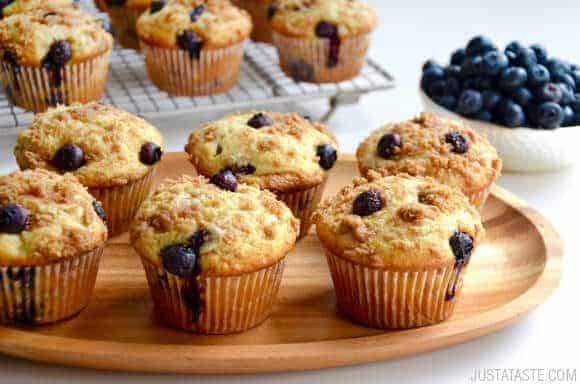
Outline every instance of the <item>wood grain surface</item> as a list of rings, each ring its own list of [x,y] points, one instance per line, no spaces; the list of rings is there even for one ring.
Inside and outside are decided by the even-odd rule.
[[[562,242],[549,222],[513,195],[496,186],[483,212],[488,237],[474,255],[465,279],[464,290],[456,311],[450,320],[434,326],[404,331],[384,331],[367,328],[353,324],[336,313],[334,293],[327,266],[316,238],[312,232],[298,244],[289,256],[278,302],[270,319],[260,326],[245,333],[227,336],[201,336],[170,329],[155,322],[143,269],[125,234],[111,240],[105,252],[93,298],[88,307],[77,317],[54,325],[34,328],[16,328],[0,327],[0,352],[10,355],[43,362],[111,370],[184,373],[247,373],[313,369],[377,361],[432,350],[472,339],[502,328],[515,321],[545,300],[558,285],[561,274]],[[356,174],[356,165],[352,155],[342,156],[330,176],[327,194],[332,194]],[[182,153],[165,155],[157,180],[195,172]]]

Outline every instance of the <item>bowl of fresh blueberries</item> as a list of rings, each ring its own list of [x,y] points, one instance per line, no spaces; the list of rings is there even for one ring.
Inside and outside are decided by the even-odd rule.
[[[580,159],[580,155],[576,148],[580,140],[580,66],[549,55],[547,49],[538,44],[526,46],[516,41],[510,43],[502,50],[485,36],[477,36],[469,40],[465,48],[460,48],[452,53],[448,65],[442,65],[431,59],[423,64],[420,86],[420,95],[425,109],[443,116],[466,120],[471,127],[484,134],[496,148],[503,161],[503,168],[508,171],[525,172],[541,172],[558,170],[571,165]]]

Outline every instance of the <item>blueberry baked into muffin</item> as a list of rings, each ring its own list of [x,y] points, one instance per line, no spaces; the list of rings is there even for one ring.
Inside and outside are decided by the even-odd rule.
[[[152,0],[100,0],[103,7],[109,16],[114,34],[115,38],[124,48],[139,49],[139,43],[136,31],[136,23],[139,16],[151,6]],[[164,1],[156,0],[155,3],[158,4],[164,3]]]
[[[460,192],[429,178],[405,176],[381,176],[371,171],[368,179],[357,178],[335,196],[321,204],[314,217],[318,236],[323,245],[333,280],[339,310],[351,320],[376,328],[409,328],[433,324],[444,320],[452,314],[462,289],[464,274],[475,249],[485,233],[477,211]]]
[[[370,170],[376,170],[388,175],[405,173],[416,176],[430,176],[445,184],[462,191],[476,208],[482,209],[495,179],[500,175],[501,163],[496,151],[487,140],[460,121],[440,118],[430,113],[423,113],[412,120],[388,124],[378,129],[361,143],[357,151],[358,168],[363,176]]]
[[[0,4],[0,19],[16,14],[21,13],[37,8],[47,8],[70,7],[78,3],[76,0],[3,0]]]
[[[359,73],[364,63],[370,42],[370,35],[378,23],[378,18],[374,9],[358,0],[280,0],[273,3],[270,9],[273,42],[279,51],[281,69],[289,76],[296,80],[316,83],[335,82],[351,79]]]
[[[289,209],[272,194],[252,186],[237,183],[235,178],[215,178],[210,181],[203,177],[185,177],[178,180],[168,181],[160,187],[141,205],[131,229],[131,242],[142,259],[154,304],[155,315],[164,323],[179,329],[208,334],[223,334],[239,332],[258,325],[268,317],[276,298],[282,277],[285,256],[294,247],[299,225]]]
[[[206,95],[226,91],[237,83],[242,58],[244,41],[249,37],[252,27],[251,19],[247,12],[236,7],[227,0],[171,0],[152,2],[150,9],[138,19],[137,30],[149,77],[156,86],[172,95]]]
[[[101,206],[72,175],[60,175],[44,170],[27,170],[0,176],[0,324],[18,324],[33,325],[50,323],[67,318],[81,311],[88,303],[92,293],[99,263],[107,237],[104,212]]]
[[[108,224],[110,235],[116,235],[126,230],[140,203],[148,195],[157,164],[162,155],[162,137],[158,130],[141,118],[111,106],[93,102],[85,105],[77,104],[65,107],[61,106],[36,115],[31,125],[18,136],[14,152],[17,162],[21,169],[42,168],[61,173],[72,173],[101,202],[108,217]]]
[[[0,21],[0,78],[7,88],[13,103],[23,108],[37,112],[45,110],[51,106],[76,102],[86,102],[99,99],[103,93],[109,69],[109,58],[113,43],[112,36],[102,28],[101,21],[86,13],[73,7],[35,9],[10,16]]]
[[[209,178],[231,179],[235,178],[242,183],[254,185],[272,192],[288,205],[294,214],[301,222],[300,238],[306,235],[311,224],[310,217],[321,198],[328,175],[328,171],[332,169],[337,159],[337,145],[335,140],[327,131],[325,126],[302,117],[294,113],[281,113],[265,111],[252,111],[233,114],[216,121],[207,123],[199,129],[192,132],[185,150],[199,173]]]
[[[277,8],[276,0],[231,0],[235,5],[247,11],[252,16],[253,28],[251,36],[252,40],[259,42],[272,43],[271,30],[271,26],[270,22]]]

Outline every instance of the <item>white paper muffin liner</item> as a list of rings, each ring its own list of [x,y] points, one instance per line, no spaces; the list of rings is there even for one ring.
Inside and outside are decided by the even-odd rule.
[[[197,286],[202,301],[200,313],[196,314],[188,304],[190,284],[186,279],[173,275],[142,257],[142,262],[145,270],[154,306],[154,311],[158,319],[165,324],[174,328],[205,334],[226,334],[240,332],[259,325],[268,318],[275,302],[282,278],[285,263],[284,259],[270,266],[257,271],[234,276],[200,276],[196,278]]]
[[[88,303],[91,297],[95,283],[100,259],[103,253],[103,246],[80,256],[44,265],[30,266],[0,266],[0,324],[7,325],[17,324],[26,325],[37,325],[51,323],[71,317],[81,311]]]

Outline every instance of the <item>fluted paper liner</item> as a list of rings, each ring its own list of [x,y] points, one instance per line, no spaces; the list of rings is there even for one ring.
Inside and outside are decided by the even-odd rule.
[[[423,270],[391,270],[367,267],[342,258],[325,249],[325,253],[331,273],[336,293],[338,310],[352,321],[375,328],[392,329],[404,329],[424,326],[440,322],[450,317],[454,310],[462,289],[464,271],[455,269],[453,264],[443,268]],[[453,292],[452,296],[447,294]]]
[[[284,259],[270,266],[254,272],[233,276],[197,276],[197,285],[202,300],[201,311],[197,317],[188,304],[188,284],[187,280],[171,274],[142,257],[142,262],[145,270],[154,306],[156,317],[162,322],[172,327],[198,333],[209,334],[226,334],[240,332],[259,325],[269,317],[279,289],[282,278],[284,266]]]
[[[201,49],[199,60],[191,57],[187,51],[180,49],[173,49],[161,48],[150,45],[141,40],[140,42],[141,50],[144,55],[146,68],[149,77],[156,86],[172,95],[191,96],[208,95],[227,91],[237,83],[243,52],[244,42],[220,49]]]
[[[137,20],[142,13],[146,11],[148,7],[136,8],[132,7],[120,6],[111,5],[113,6],[108,6],[106,10],[109,16],[114,33],[115,38],[123,47],[138,50],[139,48],[139,40],[136,31],[136,24]]]
[[[110,60],[110,50],[105,53],[83,62],[65,65],[61,70],[62,81],[59,86],[54,86],[53,73],[41,67],[22,65],[15,66],[5,61],[0,61],[0,77],[8,91],[9,97],[15,105],[36,112],[41,112],[58,104],[70,104],[74,102],[84,103],[100,99],[104,91],[108,75]]]
[[[89,188],[89,191],[95,199],[101,202],[107,216],[107,225],[110,237],[117,235],[126,231],[130,225],[132,220],[141,204],[148,195],[151,188],[157,167],[153,166],[149,172],[141,178],[124,185],[105,188]]]
[[[337,65],[331,68],[327,66],[329,47],[329,39],[305,39],[285,36],[274,31],[272,35],[273,43],[277,48],[279,55],[281,69],[289,76],[296,80],[317,83],[334,83],[351,79],[359,74],[364,64],[370,41],[370,34],[348,37],[341,40],[339,51],[339,57]]]
[[[93,251],[80,256],[45,265],[31,266],[0,266],[0,324],[7,325],[15,324],[36,325],[51,323],[71,317],[81,311],[88,303],[91,297],[95,283],[100,259],[103,252],[103,246]]]

